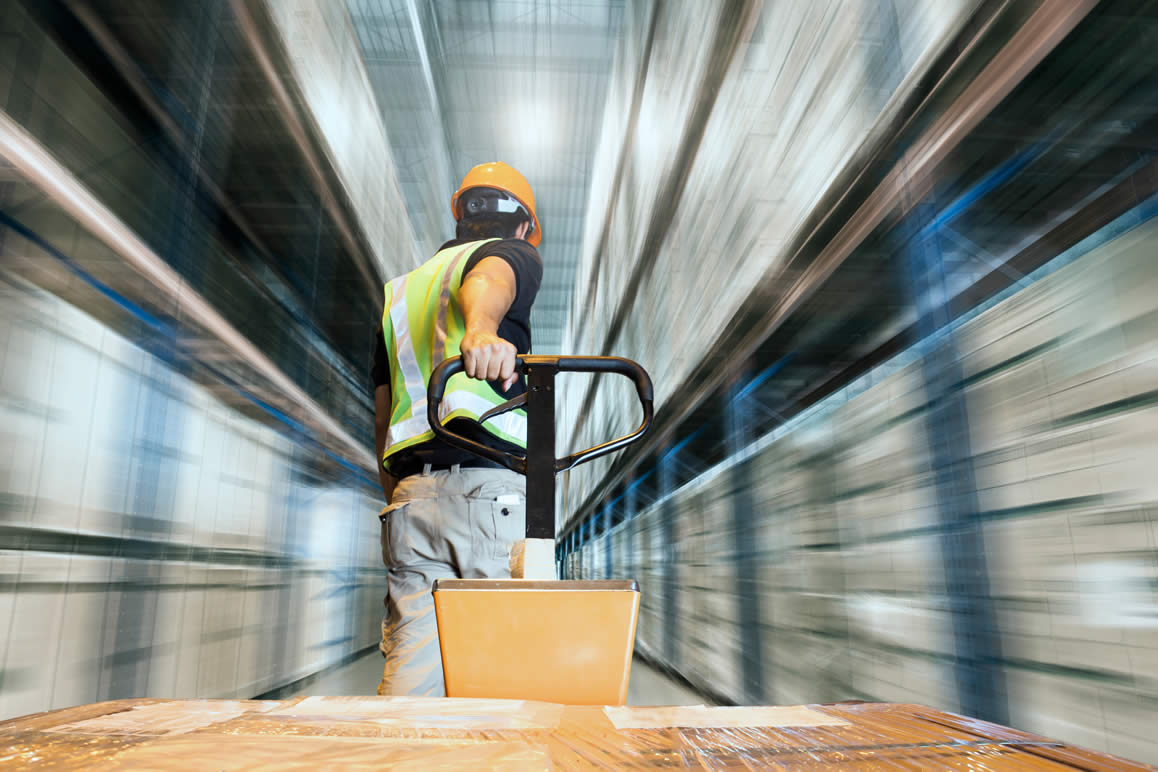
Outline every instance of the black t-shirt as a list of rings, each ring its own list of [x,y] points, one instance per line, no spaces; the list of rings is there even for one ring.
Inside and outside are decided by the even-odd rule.
[[[541,283],[543,269],[541,259],[535,247],[520,239],[507,239],[492,242],[482,246],[472,254],[463,270],[463,279],[485,257],[498,257],[510,264],[516,279],[516,295],[496,334],[514,345],[519,354],[531,353],[530,312]],[[396,461],[405,461],[407,456],[420,457],[423,463],[451,464],[480,460],[477,456],[433,440],[397,453]],[[390,369],[380,319],[375,331],[375,346],[371,374],[373,389],[390,384]],[[456,431],[493,447],[512,450],[508,443],[503,442],[471,422],[461,421],[451,427]],[[510,390],[503,392],[499,381],[488,382],[496,392],[506,400],[525,392],[525,378],[520,376]],[[439,251],[468,243],[464,240],[454,239],[443,245]]]

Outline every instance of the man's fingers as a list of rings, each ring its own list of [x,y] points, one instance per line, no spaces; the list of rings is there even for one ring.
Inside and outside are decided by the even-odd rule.
[[[492,342],[475,345],[469,342],[461,348],[465,374],[472,378],[491,381],[500,381],[503,385],[503,391],[507,390],[517,381],[516,358],[517,350],[510,342],[494,337]]]
[[[486,371],[486,379],[492,381],[499,378],[502,367],[502,353],[498,346],[489,346],[488,348],[493,349],[489,353]]]
[[[503,382],[503,389],[504,391],[510,388],[508,384],[513,381],[513,375],[515,371],[515,359],[514,352],[508,347],[500,358],[500,370],[498,376]]]
[[[485,347],[478,349],[475,353],[475,372],[470,376],[481,380],[486,379],[490,361],[489,353]]]
[[[491,356],[487,346],[484,346],[473,349],[469,355],[470,359],[470,364],[465,367],[468,377],[479,379],[486,379],[490,365]],[[464,355],[465,360],[468,355]]]

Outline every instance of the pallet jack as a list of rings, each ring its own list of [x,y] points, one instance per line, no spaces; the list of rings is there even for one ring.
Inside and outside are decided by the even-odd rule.
[[[647,372],[634,361],[616,357],[523,355],[517,358],[517,368],[527,376],[527,392],[483,414],[480,423],[515,409],[526,409],[527,445],[525,455],[508,454],[451,431],[439,420],[439,409],[447,384],[455,377],[466,378],[460,356],[443,361],[432,373],[428,388],[428,421],[438,440],[489,459],[526,476],[526,541],[514,548],[524,567],[513,579],[489,580],[470,579],[436,580],[433,591],[447,696],[518,699],[578,705],[624,705],[627,693],[639,605],[639,589],[637,581],[558,581],[555,577],[555,475],[623,448],[639,440],[650,427],[653,416],[653,387]],[[555,376],[560,373],[611,373],[632,379],[643,411],[643,421],[633,433],[561,458],[555,458]]]

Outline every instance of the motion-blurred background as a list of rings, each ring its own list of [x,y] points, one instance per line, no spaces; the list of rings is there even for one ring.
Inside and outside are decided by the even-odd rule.
[[[571,472],[561,487],[559,566],[564,576],[639,578],[644,591],[637,654],[706,702],[787,704],[855,699],[926,703],[1147,762],[1158,758],[1158,275],[1158,3],[1120,0],[158,0],[0,0],[0,718],[119,697],[260,696],[375,654],[382,600],[369,362],[384,281],[418,266],[451,234],[450,192],[472,164],[503,159],[530,179],[542,218],[545,277],[533,317],[536,352],[626,355],[647,367],[657,384],[657,428],[642,446]],[[628,429],[638,416],[626,385],[573,378],[559,397],[560,434],[570,446],[590,445]]]

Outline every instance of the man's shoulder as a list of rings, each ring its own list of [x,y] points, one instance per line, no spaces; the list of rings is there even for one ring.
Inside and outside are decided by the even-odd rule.
[[[475,247],[471,256],[472,263],[489,256],[528,258],[541,262],[541,258],[536,248],[524,239],[513,238],[507,239],[485,239],[465,240],[456,238],[445,242],[431,259],[435,259],[445,251],[465,247]]]
[[[515,255],[523,257],[532,257],[537,260],[541,260],[538,250],[526,240],[517,238],[501,239],[486,239],[466,240],[455,238],[442,244],[435,256],[446,250],[474,244],[478,245],[473,257],[479,258],[493,255],[498,256]]]
[[[488,243],[476,253],[482,256],[491,256],[510,257],[533,260],[541,263],[541,258],[536,248],[528,242],[522,239],[511,238],[513,239],[501,239]]]
[[[386,283],[389,284],[396,282],[404,278],[423,271],[425,269],[429,270],[434,264],[442,262],[446,257],[441,254],[449,249],[470,244],[471,242],[457,239],[453,239],[444,243],[435,254],[426,259],[422,264],[411,270],[393,277]]]

